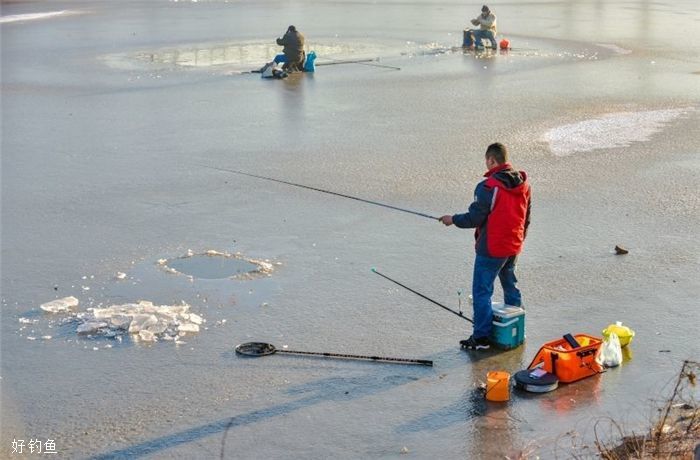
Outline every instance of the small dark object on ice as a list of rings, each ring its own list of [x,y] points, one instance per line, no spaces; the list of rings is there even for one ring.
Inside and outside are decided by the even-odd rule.
[[[624,255],[629,253],[629,251],[621,246],[617,245],[616,245],[614,249],[615,249],[616,255]]]

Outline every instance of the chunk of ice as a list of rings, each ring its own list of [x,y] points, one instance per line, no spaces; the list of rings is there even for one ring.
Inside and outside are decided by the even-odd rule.
[[[131,333],[137,333],[146,328],[159,322],[156,316],[152,314],[137,314],[133,316],[133,317],[128,330]]]
[[[128,330],[131,322],[131,317],[123,314],[117,314],[110,318],[110,324],[112,328]]]
[[[178,325],[178,330],[181,332],[199,332],[199,327],[197,324],[191,323],[182,323]]]
[[[189,320],[193,323],[197,325],[198,325],[202,324],[203,320],[203,318],[197,314],[191,313],[189,316]]]
[[[79,300],[72,296],[54,300],[40,305],[40,308],[45,311],[53,313],[66,312],[78,306]]]
[[[79,321],[78,332],[80,333],[106,337],[114,337],[121,342],[121,334],[126,331],[132,334],[135,341],[154,342],[160,340],[176,341],[178,336],[200,331],[199,325],[205,322],[204,318],[197,314],[189,312],[190,306],[185,303],[178,305],[156,305],[149,301],[142,300],[137,303],[131,303],[100,308],[92,308],[85,312],[74,313],[70,319]]]
[[[154,333],[148,330],[142,330],[140,331],[139,332],[139,336],[141,340],[146,341],[156,341],[156,338]]]
[[[109,325],[105,322],[101,321],[89,321],[79,325],[77,328],[77,332],[80,334],[91,334],[99,331],[99,329],[107,327]]]
[[[164,333],[167,329],[167,324],[163,321],[159,321],[157,324],[151,325],[147,327],[146,331],[147,331],[153,334],[160,334]],[[139,331],[144,333],[144,330]]]

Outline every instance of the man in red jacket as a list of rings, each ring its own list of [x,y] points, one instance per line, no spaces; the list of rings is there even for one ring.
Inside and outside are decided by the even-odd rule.
[[[485,154],[485,163],[488,170],[485,174],[486,178],[475,187],[475,198],[465,214],[443,215],[439,220],[446,226],[455,225],[460,228],[475,228],[476,250],[472,288],[474,319],[474,331],[471,337],[460,342],[462,347],[472,349],[488,349],[493,315],[491,303],[495,279],[499,277],[504,293],[504,304],[515,306],[521,306],[522,301],[515,274],[517,257],[521,251],[530,221],[530,188],[525,171],[514,170],[508,160],[508,153],[506,147],[499,143],[490,144]]]

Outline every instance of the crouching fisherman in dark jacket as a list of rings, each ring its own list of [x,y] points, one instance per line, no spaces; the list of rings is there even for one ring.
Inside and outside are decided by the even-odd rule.
[[[521,307],[522,303],[521,293],[516,284],[517,280],[515,274],[517,258],[521,251],[530,221],[530,186],[525,172],[514,169],[508,161],[508,153],[506,147],[498,142],[489,146],[485,154],[485,163],[488,170],[484,175],[486,179],[480,182],[475,189],[475,200],[470,204],[467,213],[441,216],[440,221],[447,226],[454,225],[460,228],[475,228],[476,256],[474,266],[472,289],[474,316],[474,330],[472,336],[460,342],[463,348],[478,349],[489,348],[489,336],[491,332],[493,313],[491,303],[495,280],[499,277],[504,293],[504,304]]]
[[[283,66],[283,70],[291,72],[303,70],[303,64],[305,59],[304,46],[304,36],[296,30],[295,26],[290,25],[283,37],[276,40],[277,44],[283,46],[283,52],[286,58],[286,62]]]

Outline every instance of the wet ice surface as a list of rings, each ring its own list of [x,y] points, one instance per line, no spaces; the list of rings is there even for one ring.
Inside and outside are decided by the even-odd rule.
[[[223,2],[81,2],[82,14],[3,24],[2,85],[2,447],[15,438],[55,437],[58,451],[70,458],[134,456],[195,458],[219,456],[224,432],[226,458],[356,458],[399,457],[404,446],[414,457],[491,458],[535,444],[547,459],[567,451],[560,435],[574,429],[589,443],[596,418],[610,415],[638,431],[653,414],[651,400],[666,391],[683,358],[697,359],[698,227],[698,133],[697,46],[667,47],[669,27],[696,41],[697,2],[644,4],[571,2],[499,6],[499,24],[515,48],[511,53],[462,53],[457,46],[470,8],[435,2],[407,7],[399,3],[228,4]],[[527,306],[527,343],[514,351],[467,354],[456,343],[468,334],[467,323],[371,274],[371,266],[455,309],[458,289],[469,290],[472,232],[444,228],[429,220],[305,190],[200,168],[201,164],[233,168],[439,215],[464,211],[483,168],[482,149],[495,139],[510,145],[515,163],[532,177],[535,200],[533,222],[519,272]],[[568,332],[596,334],[618,319],[636,330],[631,360],[605,374],[538,396],[515,394],[507,405],[485,404],[476,388],[490,370],[515,371],[527,365],[541,344]],[[313,41],[348,45],[333,59],[349,59],[362,43],[371,48],[367,55],[402,70],[351,64],[319,67],[315,75],[295,75],[284,81],[263,82],[255,75],[229,75],[236,63],[187,66],[136,59],[140,54],[176,50],[215,50],[221,44],[272,42],[290,23],[294,23]],[[50,298],[80,298],[79,311],[150,300],[155,305],[188,305],[207,322],[181,346],[128,341],[105,350],[113,339],[76,334],[76,324],[54,325],[38,306]],[[285,263],[273,276],[244,280],[191,278],[165,273],[155,261],[177,259],[189,248],[212,248]],[[252,360],[236,359],[234,345],[257,340],[306,350],[433,359],[433,369],[274,356]],[[612,141],[595,150],[558,157],[543,138],[547,132],[579,128],[602,118]],[[614,114],[654,114],[686,110],[661,122],[635,121],[623,135]],[[3,3],[3,15],[43,12],[43,3]],[[116,54],[129,64],[121,67],[104,58]],[[631,251],[624,257],[611,253],[617,243]]]

